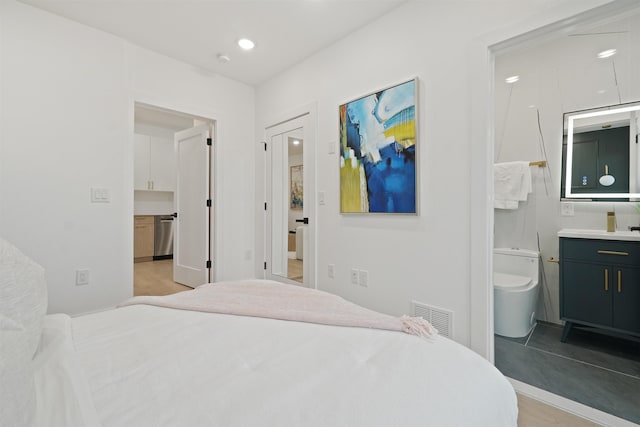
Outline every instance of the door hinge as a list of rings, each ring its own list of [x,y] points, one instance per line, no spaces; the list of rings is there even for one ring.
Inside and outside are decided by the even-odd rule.
[[[267,263],[265,260],[264,265],[264,270],[267,270]]]
[[[206,268],[208,269],[212,268],[212,262],[211,260],[207,260],[206,263]]]
[[[267,149],[267,142],[263,142],[264,146],[264,150],[266,153]]]
[[[213,145],[212,144],[212,138],[207,138],[206,143],[209,146]]]
[[[211,207],[212,205],[212,201],[211,199],[207,199],[206,201],[206,205],[207,207]]]
[[[264,209],[266,212],[267,208],[267,202],[265,202],[264,205]]]

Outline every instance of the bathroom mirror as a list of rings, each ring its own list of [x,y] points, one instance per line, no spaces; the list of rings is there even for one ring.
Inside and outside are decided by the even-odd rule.
[[[562,185],[561,198],[596,201],[632,201],[640,199],[640,150],[638,150],[638,135],[640,127],[640,102],[631,103],[567,113],[564,114],[563,158]]]

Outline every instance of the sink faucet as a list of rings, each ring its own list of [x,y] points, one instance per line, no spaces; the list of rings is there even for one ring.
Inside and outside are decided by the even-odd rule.
[[[640,231],[640,226],[630,226],[627,228],[631,231]]]

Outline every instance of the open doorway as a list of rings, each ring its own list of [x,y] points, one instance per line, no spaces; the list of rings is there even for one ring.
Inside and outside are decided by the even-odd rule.
[[[205,139],[202,144],[212,144],[209,136],[213,134],[213,121],[190,115],[136,102],[134,113],[134,295],[165,295],[183,291],[209,281],[211,264],[209,254],[211,239],[212,221],[210,195],[210,152],[197,143],[188,145],[198,146],[196,152],[191,148],[184,149],[177,139],[185,139],[184,135],[193,138]],[[197,258],[197,268],[187,268],[195,271],[195,283],[187,282],[175,276],[176,262],[181,259],[192,260]],[[190,170],[199,170],[197,190],[185,192],[185,179],[191,179],[193,174],[184,177],[185,164]],[[178,265],[179,271],[185,271],[184,266]],[[178,220],[179,211],[183,211],[180,217],[181,225]],[[191,164],[201,160],[202,165]],[[196,135],[190,135],[197,129]],[[190,237],[199,236],[197,240]]]
[[[590,239],[572,238],[573,248],[561,251],[560,242],[569,230],[605,230],[607,211],[615,211],[619,231],[637,223],[636,204],[627,202],[565,199],[561,189],[563,162],[563,114],[606,106],[610,108],[640,100],[640,92],[634,78],[640,55],[636,47],[640,32],[637,25],[640,8],[584,21],[572,20],[566,31],[517,45],[513,43],[495,56],[495,161],[500,169],[517,160],[530,162],[531,191],[525,200],[515,201],[512,209],[496,208],[494,218],[494,256],[495,364],[502,373],[531,389],[540,390],[635,423],[640,423],[640,412],[636,390],[640,389],[640,344],[637,339],[640,325],[637,321],[625,331],[606,320],[585,325],[563,336],[563,323],[574,320],[567,313],[567,305],[572,303],[586,310],[590,316],[607,317],[614,307],[611,295],[620,293],[617,287],[608,285],[607,266],[598,260],[579,263],[580,247]],[[604,139],[598,138],[602,149],[625,157]],[[596,182],[585,173],[576,185],[587,188]],[[597,304],[588,305],[587,292],[596,288]],[[616,240],[612,233],[602,239],[592,240],[597,245]],[[625,149],[635,146],[637,132],[632,132]],[[597,165],[599,153],[595,149],[592,164]],[[594,169],[601,175],[606,162]],[[570,266],[585,274],[571,274]],[[573,295],[566,291],[574,288],[580,291]],[[602,124],[603,129],[612,128],[612,123]],[[612,284],[624,281],[611,277]]]

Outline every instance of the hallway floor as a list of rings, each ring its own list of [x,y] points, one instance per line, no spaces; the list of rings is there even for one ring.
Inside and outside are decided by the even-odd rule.
[[[192,288],[180,284],[173,281],[173,259],[134,263],[134,296],[149,295],[167,295],[192,289]]]
[[[504,375],[630,421],[640,424],[640,342],[623,339],[576,327],[570,333],[565,344],[560,341],[563,327],[557,325],[538,321],[537,325],[527,337],[516,339],[495,336],[495,365]]]

